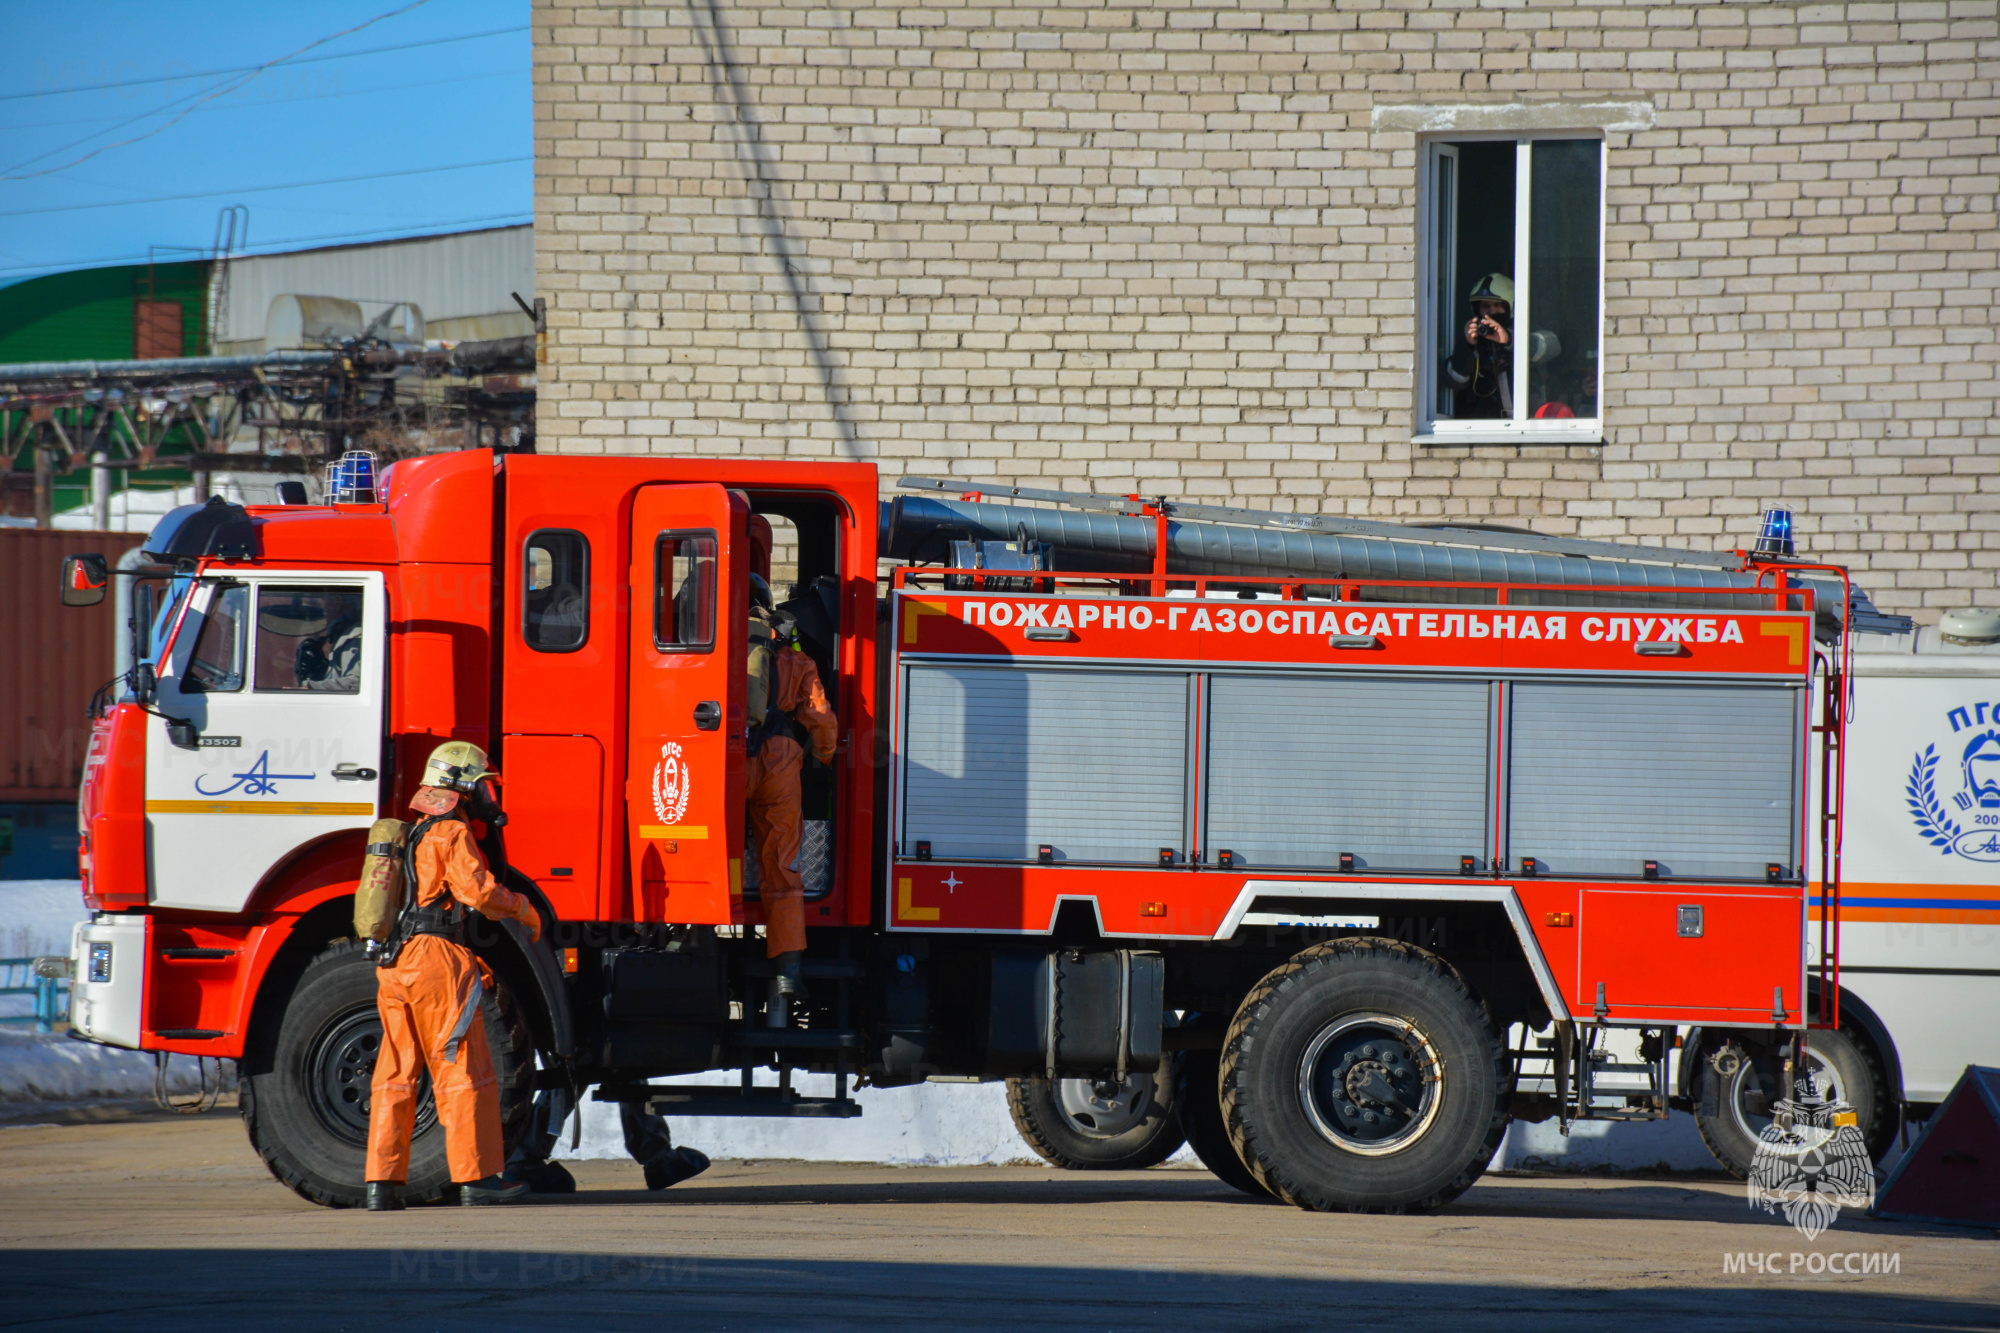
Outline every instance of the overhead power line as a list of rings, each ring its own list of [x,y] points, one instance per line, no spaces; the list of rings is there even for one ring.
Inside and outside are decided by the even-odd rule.
[[[0,101],[40,98],[78,93],[224,76],[262,70],[268,66],[258,65],[152,77],[11,94],[0,94]],[[282,61],[287,66],[334,61],[453,43],[477,40],[528,31],[529,24],[467,34]]]
[[[467,82],[507,77],[516,78],[532,73],[532,66],[504,68],[441,79],[429,79],[386,85],[373,85],[359,88],[337,87],[334,91],[296,94],[289,94],[281,99],[248,99],[209,109],[214,110],[269,109],[307,101],[347,98],[415,89],[429,89]],[[0,132],[13,132],[80,125],[102,125],[126,119],[116,115],[0,125]],[[171,103],[154,112],[164,111]]]
[[[94,148],[63,164],[30,172],[20,171],[22,167],[80,146],[102,132],[95,132],[55,149],[48,150],[9,168],[0,177],[0,181],[40,178],[72,168],[114,149],[146,141],[179,123],[208,102],[236,91],[266,70],[297,58],[306,52],[423,6],[430,0],[411,0],[399,8],[379,14],[361,23],[312,41],[290,53],[263,63],[230,82],[218,85],[196,96],[192,102],[167,121],[144,132]],[[133,117],[123,124],[132,124],[158,113],[152,112]]]
[[[205,191],[94,203],[5,211],[0,211],[0,217],[14,217],[122,207],[286,190],[326,185],[423,175],[532,162],[532,154],[505,158],[463,163],[249,187],[228,187]]]

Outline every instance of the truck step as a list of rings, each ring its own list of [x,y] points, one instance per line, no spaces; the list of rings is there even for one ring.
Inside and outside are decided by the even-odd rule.
[[[803,1097],[783,1088],[755,1087],[748,1090],[730,1086],[655,1087],[646,1103],[648,1113],[675,1117],[700,1116],[824,1118],[856,1118],[862,1115],[862,1107],[849,1097]]]

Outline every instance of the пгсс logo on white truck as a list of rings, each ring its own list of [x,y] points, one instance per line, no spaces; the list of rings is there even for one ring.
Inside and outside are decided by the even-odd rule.
[[[1987,719],[1988,704],[1977,705],[1977,720],[1966,707],[1953,708],[1947,716],[1954,734],[1973,732],[1963,743],[1947,739],[1943,755],[1934,741],[1917,752],[1906,786],[1908,804],[1919,834],[1943,853],[1981,862],[2000,862],[2000,730],[1980,727]],[[1942,780],[1958,779],[1959,789],[1951,794],[1948,806],[1939,790],[1941,764],[1957,750],[1956,774],[1947,769]],[[2000,722],[2000,707],[1994,708],[1996,722]]]

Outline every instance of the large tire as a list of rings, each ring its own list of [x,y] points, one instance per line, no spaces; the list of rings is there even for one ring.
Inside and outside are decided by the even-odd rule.
[[[1186,1141],[1199,1160],[1222,1182],[1257,1198],[1268,1201],[1273,1198],[1242,1161],[1231,1142],[1221,1106],[1219,1052],[1212,1050],[1190,1050],[1180,1055],[1176,1094],[1176,1108]]]
[[[1696,1124],[1705,1143],[1721,1165],[1739,1179],[1747,1178],[1754,1164],[1762,1132],[1773,1123],[1772,1104],[1782,1096],[1782,1052],[1766,1032],[1710,1032],[1694,1056],[1701,1061],[1694,1087]],[[1897,1125],[1880,1092],[1880,1069],[1845,1031],[1826,1030],[1809,1033],[1806,1060],[1823,1097],[1844,1102],[1854,1110],[1858,1127],[1874,1161],[1893,1143]],[[1720,1070],[1713,1057],[1725,1053]]]
[[[357,940],[336,942],[308,964],[277,1023],[268,1058],[240,1081],[240,1107],[250,1141],[276,1179],[309,1201],[331,1207],[353,1207],[362,1204],[370,1080],[380,1039],[376,969]],[[525,1132],[532,1107],[535,1054],[529,1028],[503,983],[487,990],[482,1012],[499,1084],[503,1134],[510,1149]],[[451,1183],[443,1139],[427,1085],[421,1095],[404,1197],[413,1203],[441,1200]]]
[[[1312,1210],[1387,1213],[1421,1212],[1441,1207],[1465,1191],[1484,1170],[1504,1135],[1510,1089],[1503,1045],[1484,1006],[1445,962],[1425,951],[1388,939],[1351,937],[1309,947],[1265,977],[1247,996],[1230,1026],[1222,1056],[1221,1101],[1232,1142],[1257,1181],[1287,1203]]]
[[[1167,1159],[1183,1145],[1183,1136],[1174,1109],[1174,1073],[1172,1060],[1163,1060],[1158,1073],[1130,1075],[1115,1097],[1105,1098],[1085,1079],[1014,1078],[1007,1081],[1007,1102],[1018,1131],[1031,1149],[1052,1165],[1071,1170],[1136,1170],[1151,1167]]]

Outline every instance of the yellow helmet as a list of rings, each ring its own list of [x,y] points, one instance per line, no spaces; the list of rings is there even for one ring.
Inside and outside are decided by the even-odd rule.
[[[465,792],[471,791],[479,780],[490,773],[486,753],[468,741],[451,741],[434,748],[425,766],[422,785],[438,787]]]
[[[1484,276],[1477,281],[1471,291],[1468,300],[1474,303],[1482,301],[1497,301],[1507,305],[1511,311],[1515,294],[1513,281],[1504,274],[1496,272]]]

